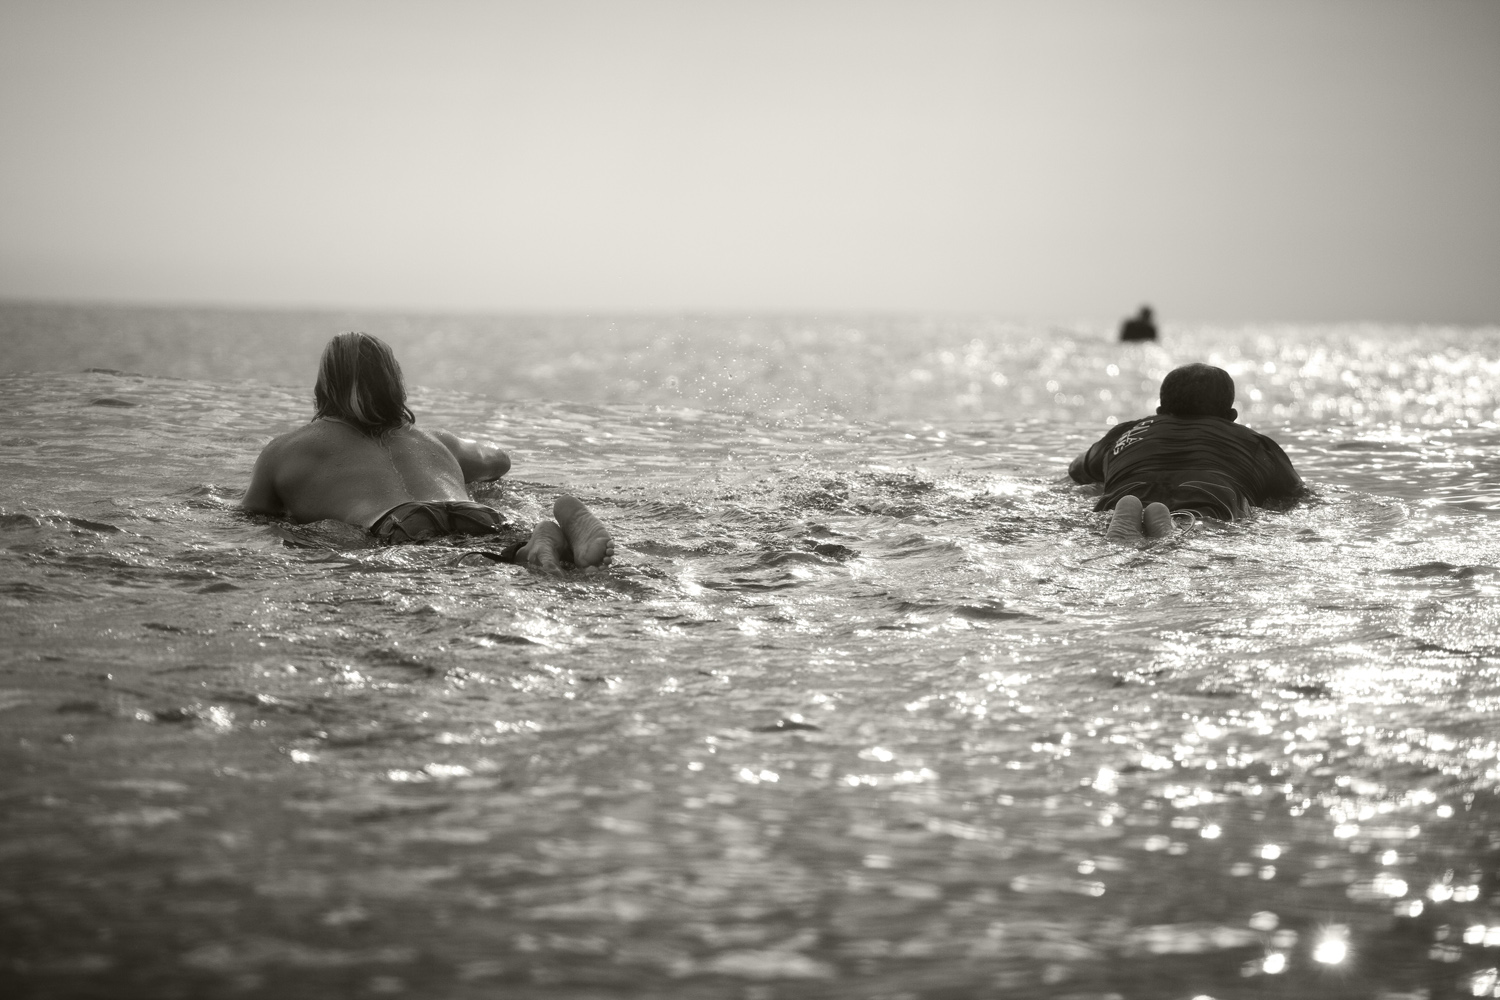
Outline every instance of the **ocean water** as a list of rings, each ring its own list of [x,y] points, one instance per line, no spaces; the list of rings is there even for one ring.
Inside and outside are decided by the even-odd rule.
[[[1157,345],[1118,345],[1105,325],[1035,326],[967,317],[440,317],[50,306],[0,304],[0,961],[0,994],[10,997],[861,998],[1429,998],[1496,995],[1500,924],[1500,328],[1344,326],[1172,327]],[[616,532],[613,571],[553,580],[473,558],[455,544],[375,548],[339,525],[288,526],[235,509],[260,446],[310,417],[310,384],[321,343],[344,328],[385,336],[405,366],[419,423],[488,438],[512,451],[514,473],[475,497],[532,520],[563,490],[581,496]],[[1116,421],[1150,412],[1165,371],[1195,359],[1224,365],[1237,379],[1241,420],[1279,440],[1313,489],[1293,510],[1125,548],[1105,545],[1092,491],[1066,481],[1066,462]]]

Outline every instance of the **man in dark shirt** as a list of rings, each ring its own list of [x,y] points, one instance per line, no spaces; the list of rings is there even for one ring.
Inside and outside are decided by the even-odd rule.
[[[1158,537],[1171,533],[1173,513],[1187,513],[1230,521],[1247,516],[1251,507],[1265,507],[1274,501],[1295,499],[1306,487],[1281,448],[1270,438],[1235,423],[1233,379],[1222,369],[1204,364],[1191,364],[1174,369],[1163,379],[1157,415],[1118,424],[1069,465],[1069,476],[1077,483],[1103,483],[1104,494],[1094,509],[1114,511],[1107,537],[1115,541],[1128,541],[1142,537]]]

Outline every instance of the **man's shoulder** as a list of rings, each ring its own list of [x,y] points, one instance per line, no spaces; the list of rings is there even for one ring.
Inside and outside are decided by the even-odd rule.
[[[285,460],[300,457],[314,457],[348,448],[354,438],[360,437],[357,431],[341,423],[317,419],[276,436],[265,447],[263,453],[272,458]]]
[[[389,446],[419,449],[423,451],[439,451],[445,454],[449,454],[449,448],[438,433],[418,427],[414,424],[409,424],[386,433],[384,440]]]
[[[1144,417],[1135,418],[1118,422],[1112,425],[1099,440],[1103,441],[1126,432],[1136,426],[1155,418],[1149,415]]]
[[[274,438],[267,447],[274,447],[282,450],[299,446],[334,440],[341,435],[342,425],[336,425],[324,420],[315,420],[285,432]]]
[[[1215,434],[1241,438],[1258,438],[1264,436],[1245,425],[1224,417],[1204,415],[1187,416],[1166,415],[1159,417],[1162,426],[1186,434],[1214,435]]]
[[[1272,445],[1279,446],[1275,439],[1264,433],[1255,430],[1246,426],[1244,429],[1249,432],[1262,441]]]
[[[441,435],[448,433],[441,430],[434,431],[419,427],[415,424],[408,424],[403,427],[390,433],[406,436],[413,440],[418,440],[446,448]]]
[[[1246,441],[1252,441],[1271,446],[1279,450],[1279,446],[1273,438],[1246,425],[1232,421],[1223,421],[1229,432]]]
[[[447,448],[434,433],[409,425],[394,429],[377,438],[366,435],[353,426],[337,420],[317,419],[274,437],[264,448],[263,456],[277,463],[315,461],[336,456],[345,456],[383,447],[407,454],[447,454]]]
[[[1139,428],[1144,429],[1150,426],[1153,421],[1157,419],[1153,414],[1116,423],[1096,442],[1101,445],[1107,445]]]

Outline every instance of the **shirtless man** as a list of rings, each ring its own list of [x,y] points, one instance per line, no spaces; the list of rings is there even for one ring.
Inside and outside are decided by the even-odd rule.
[[[1126,542],[1146,537],[1159,537],[1172,533],[1174,513],[1187,513],[1230,521],[1247,516],[1251,508],[1296,498],[1306,487],[1282,449],[1270,438],[1236,423],[1234,380],[1225,370],[1205,364],[1189,364],[1170,371],[1161,384],[1158,414],[1118,424],[1069,465],[1069,476],[1077,483],[1102,483],[1105,491],[1095,510],[1115,510],[1106,536],[1113,541]]]
[[[407,405],[402,372],[389,347],[378,338],[357,332],[334,336],[322,354],[315,390],[315,417],[310,423],[274,439],[259,455],[241,507],[249,512],[287,517],[298,523],[332,519],[362,527],[384,543],[415,541],[447,534],[488,535],[513,530],[497,510],[471,501],[465,483],[498,479],[511,468],[504,451],[444,432],[419,430]],[[554,504],[555,523],[547,520],[500,554],[507,560],[555,574],[568,564],[587,569],[610,564],[615,550],[607,529],[575,497],[561,496]]]

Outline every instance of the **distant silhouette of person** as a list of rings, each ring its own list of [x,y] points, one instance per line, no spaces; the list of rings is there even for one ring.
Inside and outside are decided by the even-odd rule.
[[[1121,326],[1120,341],[1153,341],[1157,339],[1158,332],[1150,306],[1143,305],[1137,315],[1126,320]]]

